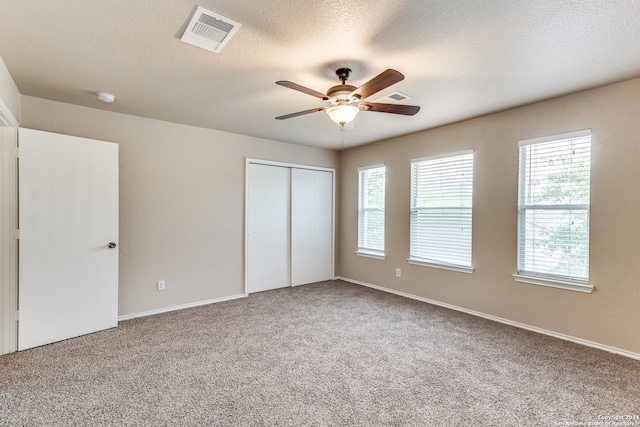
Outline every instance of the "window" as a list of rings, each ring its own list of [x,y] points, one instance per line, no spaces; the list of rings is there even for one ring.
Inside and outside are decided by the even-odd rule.
[[[445,268],[470,273],[472,269],[472,209],[473,187],[473,150],[412,160],[411,173],[410,253],[409,263]]]
[[[379,257],[384,257],[385,209],[385,165],[376,165],[357,169],[359,173],[358,233],[358,247],[357,254],[366,256]]]
[[[514,276],[516,280],[551,286],[591,292],[593,288],[588,284],[589,274],[589,231],[591,130],[586,130],[520,142],[520,153],[518,199],[518,273]]]

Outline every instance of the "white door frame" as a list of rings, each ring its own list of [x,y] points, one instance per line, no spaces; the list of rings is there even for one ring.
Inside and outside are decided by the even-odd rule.
[[[331,248],[332,252],[331,256],[332,262],[332,277],[335,277],[335,200],[336,196],[335,187],[336,178],[335,173],[335,169],[317,166],[306,165],[290,163],[251,158],[246,158],[245,163],[245,190],[244,213],[244,297],[248,296],[248,250],[247,252],[248,245],[247,208],[248,204],[249,182],[248,178],[249,164],[258,164],[272,166],[322,171],[331,172],[332,176],[332,235]]]
[[[2,213],[0,229],[0,309],[0,327],[2,340],[0,340],[0,354],[17,351],[17,323],[18,319],[17,302],[17,295],[18,243],[15,234],[18,227],[17,220],[18,216],[17,191],[17,159],[18,121],[0,98],[0,160],[2,167],[2,172],[0,178],[0,209]]]

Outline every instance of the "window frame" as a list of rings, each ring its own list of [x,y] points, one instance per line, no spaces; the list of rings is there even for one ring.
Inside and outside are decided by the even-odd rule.
[[[473,189],[474,179],[475,153],[473,149],[465,150],[418,158],[411,159],[411,190],[410,221],[410,232],[409,257],[406,261],[410,264],[430,267],[471,274],[474,272],[473,263],[473,200],[474,194]],[[428,208],[415,206],[418,197],[417,192],[414,164],[422,162],[448,158],[467,156],[471,154],[471,198],[469,207],[470,215],[468,242],[469,264],[462,264],[452,263],[441,260],[423,258],[411,252],[414,245],[414,226],[415,216],[419,210],[432,209],[433,207]],[[450,209],[450,206],[442,206],[443,209]],[[458,209],[461,207],[454,207]]]
[[[592,133],[591,129],[575,131],[519,141],[518,191],[517,244],[517,273],[513,274],[514,279],[519,282],[589,293],[593,292],[594,288],[590,282],[589,263],[591,250],[590,233],[591,182],[590,177],[592,162],[591,150],[592,144]],[[589,203],[583,203],[569,204],[565,203],[549,204],[525,204],[525,177],[529,170],[522,170],[526,162],[523,158],[523,148],[527,146],[585,138],[589,136],[589,184],[588,188],[589,194]],[[545,272],[524,270],[525,257],[524,248],[526,244],[526,211],[534,209],[542,211],[567,210],[571,212],[586,211],[587,223],[587,279]]]
[[[357,249],[355,253],[360,256],[378,259],[385,259],[386,255],[385,251],[386,239],[385,240],[386,227],[386,165],[384,163],[358,167],[358,209],[357,232]],[[366,173],[376,169],[382,169],[384,180],[382,200],[383,204],[382,208],[378,207],[363,206],[365,203],[364,197],[366,193],[364,187],[367,183],[364,179]],[[382,225],[382,249],[366,247],[364,243],[367,239],[361,233],[369,229],[361,224],[366,218],[365,212],[379,211],[381,208],[383,216]]]

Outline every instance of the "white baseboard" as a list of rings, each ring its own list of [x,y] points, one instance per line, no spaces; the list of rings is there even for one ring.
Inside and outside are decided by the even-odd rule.
[[[523,329],[546,335],[613,353],[634,359],[640,360],[640,354],[590,341],[575,337],[551,331],[487,314],[446,303],[383,287],[343,277],[336,277],[336,279],[386,292],[446,308],[483,318]]]
[[[195,307],[231,300],[247,297],[244,293],[235,295],[202,301],[174,306],[159,309],[136,313],[132,314],[124,315],[118,317],[118,321],[128,320],[136,318],[159,314],[174,311]]]

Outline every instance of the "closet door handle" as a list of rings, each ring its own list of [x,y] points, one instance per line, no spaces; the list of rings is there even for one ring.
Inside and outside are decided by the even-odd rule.
[[[115,244],[117,243],[111,242],[107,245],[109,246],[107,247],[111,249],[116,248],[117,245]]]

